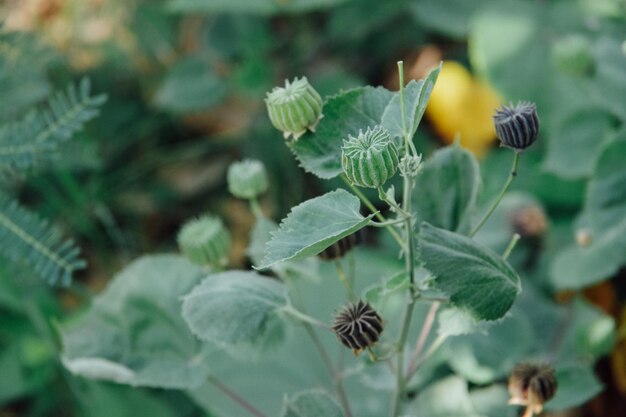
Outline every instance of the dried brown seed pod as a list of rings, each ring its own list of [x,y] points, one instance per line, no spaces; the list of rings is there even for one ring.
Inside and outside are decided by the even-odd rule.
[[[345,237],[336,242],[317,255],[320,258],[326,260],[340,259],[341,258],[354,247],[355,244],[359,243],[359,237],[357,233]]]
[[[351,349],[355,355],[359,355],[364,349],[370,347],[378,341],[383,329],[383,323],[381,318],[373,308],[366,302],[360,300],[355,304],[349,303],[335,318],[332,328],[343,345]]]
[[[529,417],[542,411],[544,403],[551,399],[555,395],[558,385],[554,368],[550,365],[546,363],[522,363],[515,366],[509,379],[508,388],[511,398],[508,404],[523,405],[527,407],[523,417]]]
[[[542,236],[545,232],[547,228],[547,220],[544,211],[538,206],[533,205],[533,206],[524,207],[514,212],[512,218],[512,226],[514,231],[524,238],[533,238]]]
[[[508,147],[517,151],[522,151],[534,143],[537,138],[539,127],[539,122],[535,104],[530,102],[521,102],[516,105],[503,106],[497,110],[493,118],[496,131],[498,137],[501,141],[503,146]]]

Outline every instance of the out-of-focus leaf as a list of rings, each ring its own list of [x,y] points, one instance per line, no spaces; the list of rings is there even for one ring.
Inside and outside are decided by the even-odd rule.
[[[66,367],[74,373],[95,379],[103,379],[131,385],[170,388],[187,388],[201,385],[207,374],[206,364],[204,356],[208,351],[207,347],[197,340],[188,328],[180,314],[182,296],[190,291],[204,275],[203,270],[181,257],[172,255],[144,256],[131,264],[115,277],[107,289],[97,297],[84,315],[62,326],[63,360]]]
[[[469,394],[466,381],[458,376],[450,376],[431,385],[426,389],[419,393],[416,399],[406,407],[407,411],[417,416],[440,417],[482,417],[475,409]]]
[[[596,64],[594,78],[594,84],[599,103],[615,116],[620,118],[622,122],[626,122],[626,101],[624,98],[626,95],[626,56],[623,51],[623,44],[621,40],[607,36],[599,39],[592,48]]]
[[[324,116],[317,127],[315,133],[308,133],[291,144],[291,148],[302,166],[305,170],[323,179],[329,179],[339,175],[342,171],[341,159],[343,140],[347,139],[348,135],[357,136],[360,130],[364,131],[368,128],[380,124],[382,116],[388,104],[393,97],[393,93],[381,87],[376,88],[367,86],[346,91],[329,98],[325,103],[322,111]]]
[[[284,408],[281,415],[283,417],[342,417],[343,414],[337,402],[326,392],[318,390],[313,390],[299,393],[285,399]]]
[[[167,75],[155,95],[155,101],[158,106],[166,110],[176,113],[182,113],[206,110],[220,103],[225,96],[227,91],[226,82],[218,76],[209,60],[200,56],[190,56],[177,62]]]
[[[253,272],[241,271],[229,271],[210,275],[184,297],[182,312],[184,318],[194,334],[201,339],[225,348],[242,346],[251,347],[271,345],[282,338],[283,332],[282,325],[276,313],[288,304],[285,286],[277,280],[264,277]]]
[[[603,387],[594,374],[593,369],[589,366],[573,365],[558,368],[556,374],[558,383],[558,387],[555,397],[551,400],[547,402],[545,406],[546,410],[561,410],[575,407],[585,403],[602,391]]]
[[[626,156],[626,140],[619,139],[606,147],[598,160],[594,174],[589,183],[583,212],[577,222],[577,229],[586,231],[593,237],[589,246],[572,246],[565,249],[556,256],[550,270],[550,277],[554,286],[561,289],[585,287],[608,278],[626,263],[626,172],[623,167]]]
[[[466,335],[478,332],[485,336],[491,323],[485,322],[478,322],[472,317],[457,308],[448,308],[441,311],[438,315],[438,328],[437,333],[441,336],[455,336]]]
[[[467,37],[470,20],[474,14],[476,12],[486,5],[493,2],[493,0],[421,0],[410,4],[410,10],[420,24],[430,29],[448,36],[459,39]]]
[[[301,13],[318,9],[329,8],[340,4],[348,0],[290,0],[286,2],[282,2],[274,0],[169,0],[167,6],[168,10],[178,13],[239,13],[269,15],[284,13]]]
[[[510,397],[506,387],[503,385],[495,384],[487,387],[475,389],[470,392],[470,396],[475,408],[482,416],[493,417],[514,417],[518,415],[516,408],[509,405],[507,403]]]
[[[338,189],[300,204],[292,209],[288,216],[282,221],[278,231],[272,234],[272,238],[267,245],[266,254],[258,269],[264,269],[286,260],[305,258],[319,253],[334,243],[366,226],[373,214],[365,218],[359,213],[360,203],[358,198],[344,190]]]
[[[470,225],[471,215],[475,207],[477,196],[480,186],[480,177],[478,164],[472,154],[457,145],[453,145],[438,151],[424,163],[416,180],[415,188],[412,194],[413,206],[416,210],[418,218],[440,228],[464,233],[468,231]]]
[[[498,255],[489,249],[464,236],[431,226],[427,223],[422,223],[419,239],[419,255],[425,266],[436,277],[433,282],[434,287],[449,295],[451,303],[469,314],[478,320],[495,320],[503,317],[513,304],[517,295],[521,290],[520,279],[517,273]]]

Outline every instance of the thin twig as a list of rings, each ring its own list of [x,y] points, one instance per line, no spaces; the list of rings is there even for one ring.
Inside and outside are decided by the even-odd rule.
[[[228,397],[241,407],[248,411],[252,415],[259,417],[267,417],[267,416],[234,391],[220,382],[220,381],[213,377],[209,375],[208,381],[221,391]]]
[[[425,319],[424,324],[421,331],[416,344],[415,348],[408,366],[406,374],[409,375],[413,373],[417,363],[418,358],[422,351],[432,328],[435,320],[436,314],[441,304],[440,302],[433,302],[430,308]]]

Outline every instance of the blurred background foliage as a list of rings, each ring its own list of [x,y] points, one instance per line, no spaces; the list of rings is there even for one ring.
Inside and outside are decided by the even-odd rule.
[[[26,265],[0,264],[0,416],[58,416],[205,415],[201,394],[141,390],[74,378],[59,365],[56,323],[79,312],[121,266],[143,253],[175,250],[174,234],[186,218],[208,210],[222,216],[233,233],[232,266],[245,266],[248,234],[254,220],[244,204],[227,195],[225,176],[228,163],[249,156],[264,161],[273,184],[262,204],[275,220],[283,217],[291,206],[338,185],[320,182],[300,169],[266,116],[263,97],[271,87],[297,75],[305,75],[324,97],[365,83],[397,89],[395,62],[404,59],[407,79],[422,77],[442,59],[445,63],[415,144],[426,157],[439,147],[457,140],[480,159],[485,202],[499,190],[510,163],[510,155],[497,147],[490,116],[499,104],[527,100],[536,102],[542,126],[538,145],[524,154],[512,192],[477,238],[495,249],[505,246],[513,230],[524,236],[511,259],[523,276],[525,292],[518,307],[537,319],[565,317],[549,329],[565,333],[590,361],[599,358],[593,374],[563,376],[574,381],[591,380],[579,396],[594,399],[570,415],[619,416],[626,397],[626,68],[626,3],[618,0],[18,0],[5,0],[0,5],[0,126],[17,121],[59,89],[87,75],[95,92],[109,95],[98,116],[64,146],[59,160],[1,180],[0,189],[77,240],[88,263],[70,289],[51,289],[40,284]],[[453,359],[447,366],[458,375],[438,382],[453,391],[459,377],[477,386],[503,376],[504,363],[494,354],[481,359],[492,368],[487,378],[466,347],[482,343],[478,335],[449,344]],[[529,346],[547,344],[554,332],[541,327],[529,332],[524,321],[513,336],[509,326],[494,334],[502,340],[520,340],[514,355],[523,356]],[[471,400],[483,404],[503,393],[472,389]],[[436,404],[421,404],[419,410],[436,410]]]

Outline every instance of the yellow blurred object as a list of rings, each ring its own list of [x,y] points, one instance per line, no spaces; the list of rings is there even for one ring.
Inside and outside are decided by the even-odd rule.
[[[501,102],[496,92],[488,85],[474,78],[464,66],[454,61],[445,61],[438,79],[429,101],[426,114],[437,132],[446,143],[452,143],[459,134],[461,145],[480,157],[486,153],[496,139],[495,130],[492,120],[492,116]]]

